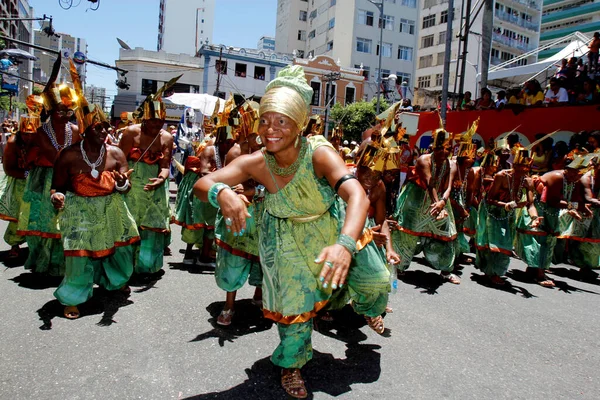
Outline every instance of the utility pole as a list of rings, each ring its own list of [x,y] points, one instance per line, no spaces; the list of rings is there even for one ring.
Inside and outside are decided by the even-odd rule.
[[[459,89],[459,102],[461,102],[464,95],[463,93],[464,89],[466,66],[467,62],[468,46],[468,42],[470,30],[471,20],[471,0],[466,0],[466,8],[465,13],[464,30],[461,34],[461,40],[463,43],[463,51],[460,57],[461,61],[461,67]],[[479,94],[475,93],[474,95],[476,99]]]
[[[454,0],[448,0],[448,18],[447,22],[445,50],[443,77],[442,94],[442,100],[440,106],[441,110],[441,117],[445,127],[448,99],[448,94],[450,70],[450,66],[452,35],[452,26],[454,15]]]
[[[222,55],[223,49],[221,46],[219,56],[219,64],[218,62],[219,67],[217,69],[217,79],[216,88],[214,93],[215,94],[213,95],[218,97],[218,95],[220,87],[221,72],[222,66],[223,68],[222,59]]]
[[[331,102],[334,98],[334,86],[332,82],[339,80],[341,76],[340,72],[331,72],[331,73],[324,75],[323,79],[326,83],[326,87],[325,106],[326,104],[325,113],[325,128],[324,135],[327,140],[328,134],[329,126],[328,121],[330,105]]]
[[[382,77],[381,66],[382,62],[383,40],[383,35],[384,15],[384,0],[381,0],[381,2],[375,2],[371,0],[367,0],[371,3],[377,7],[379,11],[380,15],[380,36],[379,43],[378,66],[378,71],[376,83],[377,83],[377,93],[376,114],[378,115],[380,112],[380,101],[381,89]]]

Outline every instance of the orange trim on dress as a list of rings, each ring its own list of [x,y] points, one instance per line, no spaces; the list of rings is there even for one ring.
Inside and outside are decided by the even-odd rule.
[[[235,256],[236,256],[255,262],[259,262],[259,257],[235,248],[221,240],[215,238],[215,244]]]
[[[3,220],[11,222],[18,222],[18,219],[7,215],[1,214],[0,215],[0,219]]]
[[[263,316],[274,321],[274,322],[288,325],[298,323],[303,323],[308,321],[312,318],[315,317],[318,312],[325,307],[329,300],[323,300],[323,301],[315,303],[313,310],[298,315],[284,316],[278,312],[271,311],[263,308]]]
[[[60,233],[56,233],[56,234],[52,233],[37,231],[29,231],[17,230],[16,234],[19,236],[36,236],[48,239],[60,239],[61,237]]]
[[[414,236],[425,237],[427,237],[443,241],[448,242],[455,240],[457,236],[456,234],[452,236],[448,237],[444,236],[435,235],[431,233],[427,232],[417,232],[398,226],[398,230]]]
[[[517,232],[534,236],[558,236],[558,233],[549,233],[541,231],[533,231],[522,229],[516,229]]]
[[[201,230],[199,229],[214,230],[216,226],[212,226],[201,223],[197,224],[186,224],[177,220],[173,217],[172,216],[171,223],[181,226],[189,230]]]
[[[559,239],[567,239],[576,241],[580,242],[599,243],[600,243],[600,237],[599,239],[593,238],[583,238],[575,236],[561,235],[556,237]]]
[[[488,251],[496,253],[500,253],[505,254],[511,256],[513,255],[513,252],[505,249],[497,248],[493,248],[493,249],[488,246],[476,246],[477,249],[481,251]]]
[[[141,240],[139,236],[136,236],[124,242],[115,242],[113,247],[109,249],[95,251],[91,250],[64,250],[64,255],[67,257],[78,257],[99,258],[103,258],[108,256],[114,254],[117,247],[124,247],[132,244],[137,242]]]
[[[144,226],[139,226],[138,228],[141,230],[153,231],[154,232],[160,233],[167,234],[171,232],[170,229],[165,229],[148,227]]]
[[[464,227],[463,226],[462,232],[467,234],[468,235],[472,236],[476,234],[476,230]]]

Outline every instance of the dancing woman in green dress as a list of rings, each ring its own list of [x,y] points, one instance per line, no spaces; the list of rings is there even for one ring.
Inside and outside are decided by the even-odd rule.
[[[296,398],[304,398],[308,395],[299,370],[312,358],[312,318],[327,304],[333,292],[350,286],[356,311],[365,315],[372,326],[374,320],[380,325],[385,302],[372,302],[371,297],[380,296],[379,289],[387,292],[389,273],[380,287],[374,281],[365,286],[360,279],[361,274],[349,268],[365,223],[369,202],[360,184],[348,171],[344,162],[323,137],[316,136],[307,140],[300,135],[308,120],[308,109],[313,91],[306,81],[301,66],[286,67],[268,86],[260,105],[259,136],[265,147],[264,151],[238,157],[224,168],[198,180],[194,189],[196,195],[203,200],[217,204],[234,235],[244,235],[249,214],[245,203],[230,187],[251,179],[263,185],[266,189],[259,239],[259,253],[263,274],[263,314],[277,323],[281,342],[270,359],[282,368],[281,383],[288,394]],[[336,193],[347,203],[346,216],[340,232],[338,225],[339,214],[336,204]],[[383,309],[363,308],[364,303],[382,305]]]

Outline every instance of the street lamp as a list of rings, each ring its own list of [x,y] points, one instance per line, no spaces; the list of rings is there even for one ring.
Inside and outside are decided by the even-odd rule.
[[[375,2],[371,0],[367,0],[371,3],[377,7],[380,13],[379,25],[380,25],[379,55],[378,60],[377,90],[377,101],[376,110],[377,116],[380,112],[380,105],[381,83],[381,73],[382,75],[381,69],[383,44],[382,39],[383,41],[383,24],[384,26],[383,16],[384,0],[382,0],[379,2]]]
[[[468,64],[474,68],[476,74],[475,85],[475,92],[477,96],[479,92],[478,90],[479,82],[477,78],[477,77],[479,74],[479,70],[478,65],[471,63],[467,58],[466,63]],[[454,59],[450,60],[450,63],[455,63],[459,61],[458,59]]]

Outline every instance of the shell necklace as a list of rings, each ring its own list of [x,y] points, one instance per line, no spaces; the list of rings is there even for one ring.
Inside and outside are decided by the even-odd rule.
[[[99,177],[99,173],[96,168],[101,164],[105,153],[105,145],[103,144],[100,150],[100,154],[97,160],[92,164],[89,160],[83,146],[84,140],[80,140],[80,148],[83,159],[88,166],[92,168],[91,172],[91,176],[95,179]]]
[[[59,151],[71,145],[72,141],[72,133],[71,124],[67,123],[65,126],[65,140],[64,145],[60,146],[57,142],[56,134],[52,126],[51,120],[50,119],[43,124],[43,129],[49,138],[54,148]]]

